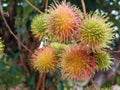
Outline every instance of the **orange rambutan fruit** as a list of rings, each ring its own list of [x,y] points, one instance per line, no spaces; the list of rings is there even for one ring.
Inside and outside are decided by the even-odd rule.
[[[66,52],[63,52],[61,63],[62,72],[63,76],[69,79],[80,80],[84,80],[88,79],[93,75],[96,68],[97,67],[96,60],[93,56],[91,56],[85,51],[79,48],[81,47],[78,46],[73,46],[67,50],[64,51]]]
[[[80,13],[78,9],[74,6],[71,6],[70,3],[66,3],[62,2],[61,4],[57,4],[57,2],[55,5],[51,6],[52,7],[48,10],[49,14],[48,22],[49,26],[48,28],[51,34],[52,32],[53,36],[56,36],[54,37],[60,39],[60,40],[65,42],[72,39],[72,37],[75,33],[77,31],[78,27],[81,22]]]
[[[54,51],[54,49],[49,46],[48,47],[44,47],[35,51],[32,56],[31,63],[34,69],[41,72],[48,72],[55,71],[56,67],[57,67],[57,63],[58,61]]]

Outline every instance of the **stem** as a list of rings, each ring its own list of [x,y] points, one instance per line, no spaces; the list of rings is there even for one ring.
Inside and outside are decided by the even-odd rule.
[[[109,51],[111,52],[120,53],[120,50],[115,50],[117,51]]]
[[[83,9],[84,16],[86,19],[87,14],[86,13],[86,8],[84,0],[81,0],[82,7]]]
[[[25,46],[20,40],[12,31],[8,24],[6,18],[5,20],[4,13],[2,7],[1,3],[2,5],[1,0],[0,1],[0,11],[4,22],[10,33],[10,35],[11,33],[14,37],[22,47],[23,47],[28,51],[31,53],[33,52]]]
[[[36,90],[40,90],[41,82],[42,81],[41,78],[41,74],[39,73],[38,81],[36,86]]]
[[[48,5],[48,0],[46,0],[45,5],[45,9],[47,9]]]
[[[29,73],[30,74],[28,69],[26,65],[25,64],[24,58],[25,59],[23,56],[23,54],[21,54],[20,59],[21,62],[24,70],[25,70],[26,74],[26,77],[29,77]]]
[[[41,11],[28,0],[25,0],[31,7],[35,9],[38,13],[43,14],[43,12]]]
[[[91,82],[95,90],[99,90],[95,83],[94,83],[93,79],[90,79]]]
[[[113,50],[115,51],[109,50],[103,50],[109,53],[120,53],[120,50]]]
[[[64,3],[66,3],[66,0],[63,0]]]
[[[45,72],[44,71],[43,76],[42,88],[41,90],[45,90],[45,86],[46,76],[47,73]]]

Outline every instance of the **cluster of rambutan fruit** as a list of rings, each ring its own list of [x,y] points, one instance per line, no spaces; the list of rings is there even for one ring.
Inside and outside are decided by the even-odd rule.
[[[61,69],[62,76],[68,79],[83,80],[91,78],[94,74],[96,70],[104,70],[109,69],[112,63],[112,59],[110,55],[106,52],[105,51],[107,47],[108,49],[114,37],[113,29],[111,28],[111,24],[112,25],[104,15],[102,15],[95,13],[93,13],[87,14],[85,18],[83,14],[76,6],[69,4],[71,3],[67,3],[61,2],[63,3],[55,3],[55,5],[51,5],[49,9],[45,11],[47,12],[46,13],[35,16],[32,22],[31,26],[32,30],[31,30],[35,37],[41,39],[39,40],[44,42],[47,37],[49,44],[50,45],[46,45],[41,48],[36,49],[32,56],[31,61],[31,63],[34,69],[41,72],[52,72],[59,68]]]

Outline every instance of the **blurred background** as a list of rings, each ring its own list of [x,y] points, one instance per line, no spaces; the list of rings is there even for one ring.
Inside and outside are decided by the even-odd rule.
[[[31,68],[30,63],[30,59],[31,53],[30,53],[20,45],[20,42],[16,40],[6,27],[2,17],[0,14],[0,36],[3,40],[5,45],[5,49],[1,59],[0,60],[0,90],[36,90],[37,85],[39,80],[38,79],[40,76],[38,72],[36,72]],[[5,12],[5,17],[12,31],[21,41],[24,44],[32,51],[39,46],[40,42],[40,41],[33,37],[33,36],[30,30],[31,30],[31,22],[34,16],[38,14],[39,13],[35,10],[26,2],[27,0],[1,0],[2,4],[3,11]],[[112,50],[116,50],[116,51],[120,49],[120,0],[85,0],[86,8],[87,13],[92,12],[99,12],[108,16],[110,21],[114,23],[113,27],[115,31],[115,39],[112,44],[110,49]],[[94,79],[93,79],[95,84],[99,87],[101,87],[101,90],[120,90],[120,52],[110,52],[110,53],[114,59],[114,64],[110,70],[108,71],[104,71],[96,72]],[[60,78],[61,74],[59,70],[58,69],[55,73],[51,73],[47,74],[46,79],[46,90],[83,90],[79,88],[84,88],[84,90],[94,90],[93,86],[91,82],[75,82],[64,80]],[[29,0],[29,1],[39,9],[44,12],[45,10],[45,6],[46,0]],[[70,2],[75,5],[82,10],[81,0],[66,0]],[[52,0],[48,0],[48,5],[49,5],[54,2]],[[118,88],[116,89],[109,89],[111,88]]]

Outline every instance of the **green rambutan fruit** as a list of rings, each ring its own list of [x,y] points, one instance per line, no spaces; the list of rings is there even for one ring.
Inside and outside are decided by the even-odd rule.
[[[104,18],[106,17],[101,15],[95,14],[91,15],[90,13],[87,18],[86,16],[86,19],[83,20],[83,25],[80,26],[80,32],[79,36],[81,41],[81,45],[86,48],[90,50],[100,50],[102,48],[109,48],[109,44],[111,43],[111,39],[112,41],[114,37],[113,29],[111,28],[111,24],[112,23],[108,22],[108,18]]]
[[[108,53],[104,51],[99,51],[101,52],[95,52],[94,55],[96,58],[98,66],[98,70],[107,70],[111,68],[111,64],[113,64],[112,59]]]
[[[0,37],[0,53],[1,54],[3,53],[4,49],[4,45],[2,40],[1,39]],[[2,56],[0,55],[0,57]]]
[[[32,30],[31,30],[35,37],[40,39],[40,40],[46,36],[47,32],[46,31],[48,27],[48,25],[45,19],[47,16],[46,14],[43,14],[35,16],[31,24],[31,26]]]
[[[49,45],[53,48],[54,48],[57,55],[60,55],[64,49],[65,50],[67,48],[69,48],[69,45],[68,45],[61,43],[54,42]]]

